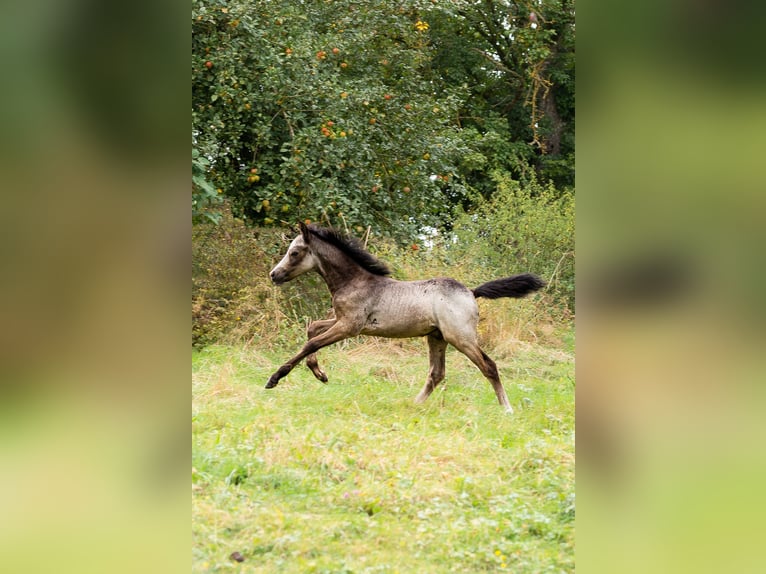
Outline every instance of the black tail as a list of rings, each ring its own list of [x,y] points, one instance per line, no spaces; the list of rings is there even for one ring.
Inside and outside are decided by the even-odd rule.
[[[483,284],[472,290],[473,293],[476,298],[482,297],[493,299],[505,297],[520,298],[540,289],[546,285],[544,281],[533,274],[525,273],[501,279],[494,280]]]

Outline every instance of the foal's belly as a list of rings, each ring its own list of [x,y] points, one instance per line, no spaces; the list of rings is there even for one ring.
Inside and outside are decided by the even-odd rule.
[[[374,313],[369,316],[362,331],[363,335],[369,335],[394,338],[404,338],[424,336],[436,330],[437,326],[435,319],[429,311],[415,306],[410,306],[397,309],[395,312],[381,313]]]
[[[406,338],[424,336],[438,329],[432,322],[422,321],[401,323],[393,322],[389,320],[382,321],[378,318],[373,316],[369,320],[360,334],[393,338]]]

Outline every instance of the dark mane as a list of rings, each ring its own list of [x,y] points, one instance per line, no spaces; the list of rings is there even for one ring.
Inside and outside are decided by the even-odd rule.
[[[376,275],[386,276],[391,274],[389,267],[364,249],[360,241],[352,236],[345,236],[339,231],[334,229],[319,227],[315,225],[309,225],[308,229],[313,235],[337,248],[343,252],[364,269],[369,272]]]

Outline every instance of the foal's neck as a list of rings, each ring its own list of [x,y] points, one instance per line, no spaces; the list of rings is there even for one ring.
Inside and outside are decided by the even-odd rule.
[[[319,256],[319,264],[317,270],[324,280],[332,294],[334,294],[348,284],[359,278],[372,275],[360,266],[346,254],[339,250],[329,246],[324,246]]]

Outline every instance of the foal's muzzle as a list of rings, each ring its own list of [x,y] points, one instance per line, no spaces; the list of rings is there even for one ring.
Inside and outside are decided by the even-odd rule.
[[[286,282],[286,280],[283,274],[278,272],[277,270],[272,270],[269,275],[272,282],[276,285],[280,285]]]

